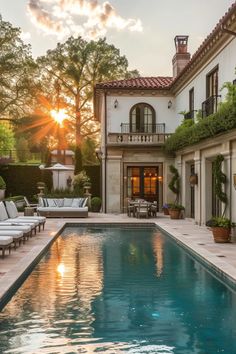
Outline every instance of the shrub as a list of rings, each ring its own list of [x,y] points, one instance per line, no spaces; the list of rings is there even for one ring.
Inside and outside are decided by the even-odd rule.
[[[101,198],[97,197],[93,197],[91,200],[91,210],[95,212],[99,212],[101,208],[101,202],[102,204]]]
[[[201,119],[193,125],[189,126],[184,126],[177,128],[176,132],[169,137],[165,143],[165,152],[172,153],[180,149],[193,144],[197,143],[202,140],[230,130],[236,128],[236,110],[234,104],[231,102],[225,102],[220,105],[218,112],[215,113],[203,119]]]
[[[170,209],[175,210],[185,210],[185,207],[183,205],[176,203],[172,203],[170,204],[169,205],[169,209],[172,210]]]
[[[211,227],[217,227],[230,228],[234,226],[235,226],[235,224],[231,222],[231,220],[227,218],[223,217],[213,217],[213,218],[209,220],[206,222],[206,226]]]
[[[6,184],[2,176],[0,176],[0,189],[6,189]]]

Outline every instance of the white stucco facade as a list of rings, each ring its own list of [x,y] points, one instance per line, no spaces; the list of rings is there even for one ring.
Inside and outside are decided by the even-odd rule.
[[[194,146],[176,152],[176,156],[168,156],[163,149],[165,140],[180,125],[184,118],[183,112],[190,112],[190,90],[193,89],[194,117],[196,119],[196,111],[201,112],[203,102],[212,97],[217,95],[217,104],[224,101],[228,90],[222,88],[225,82],[233,83],[236,79],[236,25],[235,21],[236,9],[235,4],[216,27],[180,73],[167,85],[160,86],[164,77],[157,77],[159,80],[157,86],[153,85],[152,78],[143,78],[132,81],[124,80],[101,86],[99,100],[101,128],[102,171],[103,177],[102,181],[103,211],[117,213],[126,211],[127,199],[135,197],[135,192],[130,194],[130,187],[132,190],[132,181],[138,178],[141,193],[145,188],[145,176],[147,172],[151,174],[151,169],[155,172],[152,176],[155,181],[156,193],[154,197],[160,210],[163,203],[174,202],[174,197],[168,187],[171,176],[169,169],[170,164],[174,164],[178,168],[181,178],[181,201],[186,209],[186,216],[194,218],[197,224],[204,224],[213,214],[221,210],[223,206],[213,206],[214,192],[212,185],[212,171],[214,160],[219,153],[225,157],[222,167],[227,177],[227,183],[225,190],[229,198],[229,204],[226,211],[226,216],[236,218],[236,197],[232,182],[232,174],[236,172],[236,132],[230,132],[219,137],[213,137]],[[163,132],[155,130],[140,130],[140,125],[135,132],[131,126],[131,113],[136,105],[152,107],[155,117],[154,124],[162,124],[166,127]],[[209,77],[216,71],[215,82],[211,83],[217,93],[209,93]],[[189,177],[194,172],[198,177],[198,183],[194,186],[190,186]],[[175,59],[175,65],[178,65],[178,58],[176,54]],[[122,130],[122,124],[126,125],[126,131]],[[143,118],[137,113],[138,120]],[[223,25],[229,28],[223,31]],[[219,108],[216,104],[214,112]],[[138,175],[133,174],[135,169]],[[212,210],[217,207],[218,211]]]

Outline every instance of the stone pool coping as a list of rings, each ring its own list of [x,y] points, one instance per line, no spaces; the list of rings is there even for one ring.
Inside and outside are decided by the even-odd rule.
[[[158,214],[156,218],[146,219],[140,219],[130,218],[123,214],[119,215],[94,213],[90,213],[89,217],[85,219],[68,218],[60,219],[47,219],[45,230],[39,233],[28,241],[25,245],[12,252],[10,256],[7,255],[4,259],[0,259],[0,308],[8,301],[11,289],[16,287],[34,266],[40,257],[61,231],[66,224],[91,224],[128,223],[131,225],[141,225],[145,223],[154,224],[173,238],[185,248],[189,250],[195,258],[201,261],[217,275],[229,282],[232,287],[236,289],[236,243],[222,244],[218,244],[214,243],[211,232],[205,227],[195,225],[191,219],[177,220],[172,220],[167,216],[163,216],[163,214]]]

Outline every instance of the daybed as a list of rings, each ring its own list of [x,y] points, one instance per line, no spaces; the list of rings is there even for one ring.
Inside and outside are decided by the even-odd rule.
[[[37,209],[38,214],[43,216],[50,217],[88,217],[88,213],[87,198],[39,198],[39,205]]]

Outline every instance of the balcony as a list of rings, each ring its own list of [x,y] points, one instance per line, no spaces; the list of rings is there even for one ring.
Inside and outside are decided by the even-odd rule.
[[[127,145],[129,146],[145,144],[146,145],[163,145],[167,138],[172,134],[165,134],[165,124],[156,124],[154,125],[150,124],[144,125],[142,131],[137,131],[136,126],[130,126],[130,124],[122,123],[121,126],[121,133],[109,133],[108,135],[107,144],[110,145],[116,145],[114,146],[120,145],[122,146]]]
[[[211,96],[206,100],[202,103],[202,118],[204,118],[216,112],[217,112],[218,101],[221,96],[219,95],[213,95],[215,96]]]
[[[184,118],[185,120],[194,119],[194,114],[195,110],[191,110],[193,111],[190,111],[184,114]]]

